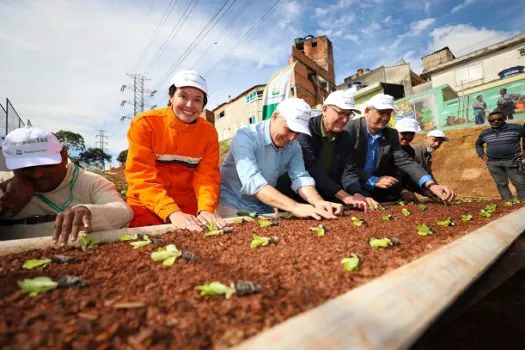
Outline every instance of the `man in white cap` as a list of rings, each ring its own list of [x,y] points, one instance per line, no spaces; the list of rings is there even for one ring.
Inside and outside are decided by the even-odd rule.
[[[349,121],[355,114],[362,114],[355,107],[354,99],[350,91],[339,90],[331,93],[326,99],[322,107],[322,114],[309,120],[309,134],[302,134],[297,138],[301,146],[306,169],[314,179],[316,188],[323,198],[336,202],[341,202],[346,205],[355,207],[366,211],[370,208],[375,208],[378,204],[371,198],[366,198],[360,194],[361,190],[359,179],[351,153],[352,141],[349,134],[343,129]],[[285,174],[279,182],[278,188],[285,193],[290,187],[290,180]]]
[[[431,130],[426,136],[423,142],[413,147],[415,152],[415,159],[433,178],[432,167],[432,154],[441,146],[443,142],[447,142],[450,140],[446,136],[444,132],[440,130]]]
[[[13,171],[8,179],[0,179],[4,185],[8,182],[10,186],[0,186],[7,191],[0,191],[0,204],[8,201],[14,196],[26,198],[27,203],[19,213],[7,210],[0,211],[0,240],[43,236],[53,234],[53,240],[64,245],[70,240],[75,242],[80,231],[88,232],[120,228],[128,224],[132,217],[132,211],[122,199],[112,183],[101,176],[81,169],[76,165],[68,161],[68,155],[66,150],[52,133],[29,127],[16,129],[6,136],[2,145],[2,151],[6,161],[7,168]]]
[[[401,147],[397,131],[388,126],[392,113],[397,110],[392,96],[384,94],[378,94],[371,98],[366,105],[364,118],[350,121],[346,127],[353,139],[353,155],[358,171],[362,187],[376,200],[383,202],[393,201],[399,199],[399,180],[395,177],[397,168],[409,175],[422,189],[428,189],[433,195],[448,202],[455,198],[455,193],[449,187],[436,184],[430,175],[417,163],[409,157]]]
[[[287,211],[300,218],[311,217],[318,219],[325,218],[332,219],[343,210],[341,205],[323,200],[316,190],[314,180],[305,169],[301,148],[296,139],[301,134],[311,135],[307,125],[311,117],[311,108],[304,100],[296,98],[288,98],[280,103],[270,119],[240,128],[232,139],[230,150],[221,168],[221,181],[220,204],[218,210],[219,215],[226,217],[236,216],[239,210],[261,213],[270,213],[276,208]],[[275,189],[278,178],[287,171],[292,182],[291,186],[308,204],[299,203]]]

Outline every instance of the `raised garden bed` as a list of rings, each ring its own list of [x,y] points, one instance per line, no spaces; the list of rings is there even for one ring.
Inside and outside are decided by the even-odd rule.
[[[336,220],[323,222],[327,229],[323,237],[312,229],[320,223],[313,220],[281,219],[279,225],[260,228],[255,221],[233,225],[233,233],[204,238],[202,234],[186,232],[168,233],[158,237],[165,241],[134,249],[126,242],[107,244],[84,251],[74,248],[31,250],[0,257],[0,348],[10,349],[31,348],[82,348],[99,346],[106,348],[131,346],[135,348],[226,348],[237,344],[294,316],[316,307],[350,290],[414,260],[502,216],[520,208],[522,204],[507,206],[501,201],[464,203],[447,207],[429,202],[425,211],[417,205],[396,205],[375,213],[348,212],[348,216]],[[56,281],[64,275],[75,275],[87,281],[88,285],[82,288],[58,288],[31,297],[18,290],[17,281],[46,275]],[[262,288],[258,294],[241,297],[234,294],[229,300],[221,296],[199,296],[196,286],[218,280],[228,285],[238,279],[257,282]],[[170,243],[197,254],[197,261],[178,259],[171,267],[149,258],[151,253]],[[75,261],[65,264],[50,263],[47,267],[28,270],[21,267],[26,260],[48,258],[58,254],[73,257]],[[254,249],[249,246],[254,233],[263,236],[279,236],[279,242]],[[401,244],[382,249],[369,247],[370,238],[396,237]],[[340,261],[355,252],[362,258],[357,271],[348,272]],[[497,207],[490,217],[480,216],[480,211],[493,202]],[[421,227],[426,224],[434,233],[424,236]],[[472,215],[471,221],[462,221],[462,215]],[[449,217],[456,225],[450,226],[444,223]],[[401,209],[406,209],[411,213],[404,216]],[[391,214],[394,220],[382,219]]]

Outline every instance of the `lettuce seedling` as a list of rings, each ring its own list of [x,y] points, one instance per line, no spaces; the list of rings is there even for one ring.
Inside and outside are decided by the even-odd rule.
[[[266,246],[270,244],[277,244],[279,240],[278,236],[267,237],[261,236],[256,235],[258,234],[253,234],[253,239],[250,244],[250,248],[254,249],[262,246]]]
[[[246,211],[238,211],[237,214],[237,216],[248,216],[252,218],[256,218],[258,215],[258,213],[254,211],[250,212]]]
[[[362,226],[367,226],[367,222],[363,219],[360,219],[354,216],[351,217],[352,222],[354,225],[359,227]]]
[[[261,220],[257,220],[257,223],[259,227],[264,228],[272,226],[278,226],[279,224],[278,220],[274,220],[262,219]]]
[[[179,250],[177,248],[174,244],[169,244],[164,248],[160,247],[156,252],[152,252],[151,255],[151,259],[155,261],[163,261],[163,265],[168,266],[169,266],[173,265],[177,258],[181,256],[182,252]]]
[[[48,277],[40,276],[42,277],[38,277],[31,279],[25,279],[22,281],[18,281],[18,286],[24,293],[28,293],[30,297],[34,297],[39,294],[55,288],[59,285]]]
[[[217,229],[210,231],[204,233],[204,237],[211,237],[218,236],[229,233],[233,232],[233,229],[230,227],[225,227],[221,229]]]
[[[424,211],[428,209],[427,205],[423,204],[419,204],[418,206],[421,211]]]
[[[353,271],[357,271],[359,267],[359,265],[361,258],[358,254],[353,253],[349,255],[351,256],[350,257],[342,258],[341,263],[346,271],[352,272]]]
[[[26,260],[23,265],[22,267],[26,269],[33,269],[38,267],[42,267],[45,268],[51,261],[50,259],[45,258],[43,259],[34,259]]]
[[[504,204],[505,207],[511,207],[513,206],[513,202],[511,201],[505,201]]]
[[[152,243],[152,241],[150,240],[148,235],[143,235],[141,241],[131,242],[130,244],[133,248],[134,249],[138,249]]]
[[[400,200],[397,202],[399,205],[404,207],[406,204],[406,202],[402,200]]]
[[[451,218],[450,217],[446,220],[440,221],[438,219],[437,224],[440,226],[444,227],[455,226],[455,224]]]
[[[486,211],[492,213],[496,211],[497,205],[495,204],[491,204],[487,205],[484,209]]]
[[[407,208],[403,208],[401,212],[402,212],[403,215],[407,217],[411,215],[411,213]]]
[[[327,228],[323,225],[321,224],[315,227],[311,227],[310,230],[316,232],[316,234],[320,237],[324,236],[327,230]]]
[[[481,209],[479,215],[483,217],[487,217],[485,218],[491,217],[492,213],[483,209]]]
[[[419,235],[424,236],[431,235],[434,233],[431,228],[426,225],[422,224],[424,225],[420,225],[416,226],[417,232]]]
[[[377,205],[377,210],[384,211],[386,210],[386,208],[380,204]]]
[[[397,238],[391,237],[389,238],[387,237],[379,239],[377,238],[371,238],[369,242],[369,245],[373,248],[387,248],[387,247],[400,244],[400,242]]]
[[[466,215],[461,215],[461,218],[462,222],[467,222],[472,220],[472,215],[468,214]]]
[[[229,299],[236,291],[233,284],[230,285],[230,287],[227,286],[218,281],[210,282],[212,283],[196,286],[196,290],[200,291],[200,296],[211,296],[224,295],[226,299]]]
[[[394,220],[394,219],[393,215],[389,214],[382,217],[383,222],[384,221],[389,221]]]
[[[137,234],[124,234],[119,237],[119,241],[131,241],[139,239]]]
[[[522,202],[518,199],[513,199],[512,202],[512,204],[519,204]]]
[[[88,235],[84,235],[86,236],[81,237],[80,242],[79,240],[80,247],[82,251],[86,251],[88,249],[94,248],[98,246],[100,242],[100,241],[97,240],[93,238]]]
[[[451,202],[454,203],[452,204],[459,205],[463,203],[463,200],[459,198],[455,199]]]

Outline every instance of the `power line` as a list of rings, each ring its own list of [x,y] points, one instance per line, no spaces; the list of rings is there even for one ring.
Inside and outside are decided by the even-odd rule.
[[[124,92],[126,90],[131,90],[133,93],[133,100],[122,100],[120,106],[124,108],[124,105],[129,104],[133,105],[134,109],[134,116],[140,113],[144,112],[145,107],[144,96],[147,92],[152,96],[158,91],[154,90],[149,90],[144,88],[145,80],[149,80],[143,75],[136,73],[132,74],[127,74],[132,80],[132,84],[128,85],[124,84],[121,88],[121,92]],[[121,117],[121,121],[131,118],[127,116]]]
[[[498,34],[494,36],[480,41],[472,44],[466,47],[460,49],[459,52],[462,52],[468,49],[477,45],[494,39],[500,36],[500,34]],[[521,27],[525,26],[525,23],[523,23],[515,28],[515,30]],[[458,54],[458,56],[462,56],[460,55]],[[463,53],[462,55],[464,55]]]
[[[108,142],[106,141],[108,138],[108,136],[103,133],[107,132],[107,131],[100,129],[98,130],[99,134],[95,137],[100,139],[97,142],[96,140],[95,145],[102,150],[102,153],[106,153],[104,151],[105,146],[108,146]],[[103,158],[102,161],[102,169],[105,170],[105,162]]]

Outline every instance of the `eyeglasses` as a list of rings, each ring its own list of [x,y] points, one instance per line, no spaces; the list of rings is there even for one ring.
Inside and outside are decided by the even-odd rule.
[[[335,111],[340,119],[349,118],[349,119],[351,118],[356,114],[352,111],[348,112],[340,110],[337,109],[330,105],[327,107],[329,107]]]

